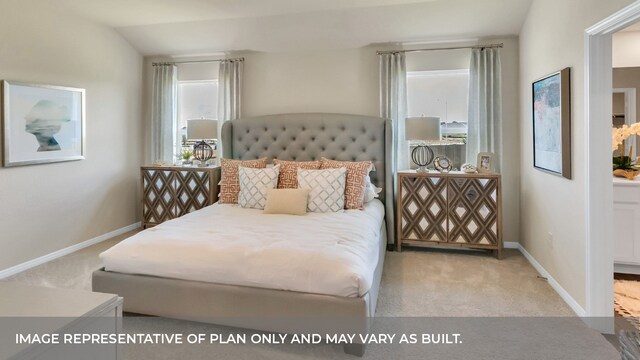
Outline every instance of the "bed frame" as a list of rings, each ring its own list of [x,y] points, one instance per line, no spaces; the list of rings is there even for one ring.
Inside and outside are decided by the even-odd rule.
[[[191,320],[258,330],[288,333],[300,332],[333,333],[337,332],[364,333],[369,331],[371,318],[375,313],[387,244],[394,244],[393,178],[391,169],[392,141],[390,121],[381,118],[346,114],[305,113],[272,115],[234,120],[224,124],[221,135],[224,158],[247,159],[261,158],[304,161],[326,158],[351,161],[372,160],[377,171],[371,173],[372,182],[383,189],[379,199],[385,204],[385,221],[380,230],[379,260],[371,289],[364,296],[354,298],[228,285],[110,272],[101,269],[94,272],[92,286],[94,291],[118,294],[124,298],[124,311],[128,312]],[[364,344],[345,345],[345,352],[360,356],[364,355]]]

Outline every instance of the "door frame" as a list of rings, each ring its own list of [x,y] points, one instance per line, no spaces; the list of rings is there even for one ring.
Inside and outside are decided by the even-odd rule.
[[[611,118],[612,100],[612,34],[640,20],[640,2],[635,2],[585,30],[584,42],[585,52],[585,139],[584,144],[586,177],[585,182],[586,257],[586,316],[593,318],[612,318],[613,314],[613,191],[611,176],[611,146],[610,123],[601,120]],[[603,330],[599,325],[594,325],[604,331],[612,331],[611,327]]]

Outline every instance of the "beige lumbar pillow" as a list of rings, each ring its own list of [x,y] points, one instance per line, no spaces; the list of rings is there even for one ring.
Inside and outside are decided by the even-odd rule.
[[[300,188],[298,189],[267,189],[267,195],[266,204],[264,208],[264,214],[278,214],[301,215],[306,215],[308,198],[310,189],[306,188]]]

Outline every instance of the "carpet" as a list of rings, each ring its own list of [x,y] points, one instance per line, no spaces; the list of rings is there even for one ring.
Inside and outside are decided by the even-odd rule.
[[[586,326],[571,310],[518,251],[508,249],[503,260],[498,260],[488,254],[458,251],[409,249],[401,253],[387,252],[373,331],[379,333],[433,335],[460,333],[463,341],[458,344],[400,344],[397,336],[394,344],[369,344],[363,360],[400,359],[472,359],[476,360],[489,359],[567,359],[586,360],[619,359],[620,355],[600,334]],[[124,360],[171,359],[346,359],[359,359],[343,353],[342,346],[329,344],[297,345],[226,345],[214,344],[201,346],[183,345],[128,345],[124,347]],[[103,242],[3,280],[43,286],[91,290],[91,273],[102,265],[97,255],[130,234]],[[129,333],[253,333],[253,331],[172,319],[149,317],[124,317],[124,330]]]
[[[640,331],[640,281],[618,279],[614,279],[614,309],[616,316],[623,317],[638,330]]]

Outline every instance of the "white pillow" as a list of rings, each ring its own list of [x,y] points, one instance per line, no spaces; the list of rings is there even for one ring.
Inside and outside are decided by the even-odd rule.
[[[239,167],[239,177],[240,191],[238,195],[238,203],[241,207],[246,208],[264,209],[267,198],[267,190],[277,187],[280,165],[269,168],[255,168]]]
[[[297,168],[298,188],[306,188],[310,189],[309,197],[306,209],[310,212],[336,212],[344,209],[346,177],[347,168],[336,168],[317,170],[308,170]]]
[[[365,187],[363,203],[367,203],[379,197],[379,194],[382,190],[382,188],[379,188],[372,184],[370,177],[371,176],[366,176],[365,181]]]

